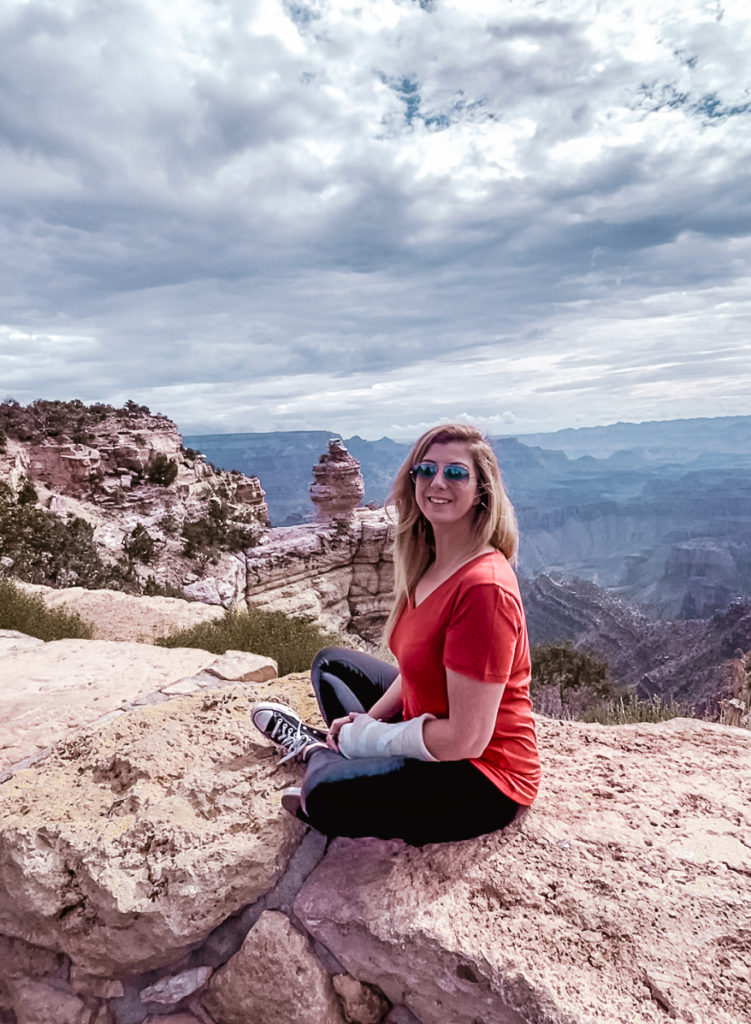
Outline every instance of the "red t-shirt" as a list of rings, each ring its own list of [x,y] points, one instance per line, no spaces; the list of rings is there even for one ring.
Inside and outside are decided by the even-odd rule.
[[[533,803],[540,783],[540,765],[529,691],[531,668],[527,629],[516,575],[500,550],[478,556],[464,565],[416,606],[412,595],[393,628],[389,643],[402,673],[403,716],[406,720],[428,712],[439,718],[448,716],[446,667],[476,680],[505,684],[493,735],[481,757],[470,760],[504,793],[523,806]]]

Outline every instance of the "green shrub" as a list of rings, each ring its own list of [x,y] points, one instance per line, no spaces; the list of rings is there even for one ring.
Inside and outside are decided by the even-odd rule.
[[[10,568],[14,576],[27,582],[64,586],[102,587],[108,585],[112,569],[102,561],[95,543],[91,525],[78,517],[64,520],[45,509],[38,508],[30,499],[32,494],[17,497],[7,484],[0,482],[0,556],[10,560]]]
[[[569,643],[552,643],[535,646],[532,650],[532,677],[530,690],[536,710],[551,717],[581,719],[588,710],[604,701],[616,699],[623,690],[612,680],[607,662],[592,652],[577,650]]]
[[[677,717],[696,717],[694,708],[681,705],[673,701],[665,703],[657,694],[649,699],[641,699],[633,692],[611,700],[602,701],[593,705],[582,714],[581,720],[585,722],[595,722],[607,725],[618,725],[648,722],[660,722]]]
[[[532,650],[532,681],[530,689],[535,710],[549,717],[612,725],[662,721],[679,716],[694,716],[694,711],[674,702],[666,703],[656,696],[649,699],[641,699],[625,687],[613,681],[607,662],[591,651],[576,650],[570,643],[553,643],[535,646]]]
[[[142,593],[146,596],[159,596],[177,598],[187,602],[195,599],[189,596],[179,587],[169,583],[157,581],[154,576],[148,576],[142,583],[141,587]]]
[[[19,490],[16,498],[18,505],[35,504],[38,500],[38,495],[36,490],[31,481],[27,478],[25,478],[23,484]]]
[[[92,635],[91,626],[74,613],[59,609],[49,609],[39,595],[25,594],[13,581],[6,579],[0,579],[0,628],[19,631],[46,641],[68,638],[90,639]]]
[[[130,533],[123,538],[122,546],[126,556],[132,562],[137,561],[147,565],[153,562],[157,555],[158,542],[156,538],[152,537],[144,527],[139,522]]]
[[[175,460],[169,460],[164,452],[157,452],[151,461],[148,468],[148,478],[151,483],[167,487],[172,484],[178,475],[178,466]]]
[[[183,553],[189,558],[201,561],[205,564],[216,562],[221,551],[240,551],[254,546],[258,543],[259,525],[251,511],[231,506],[228,502],[216,499],[209,502],[207,516],[183,523],[181,534],[183,541]]]
[[[134,416],[149,415],[149,408],[129,400],[121,410],[100,402],[87,406],[79,399],[64,401],[39,399],[25,407],[15,400],[10,398],[0,403],[0,430],[4,430],[8,436],[24,441],[40,441],[50,437],[86,444],[91,444],[95,437],[94,429],[110,416],[123,420],[131,420]]]
[[[158,522],[159,528],[168,536],[175,536],[177,532],[177,520],[173,514],[168,511]]]
[[[327,645],[341,643],[341,639],[327,634],[309,620],[287,617],[283,613],[251,609],[246,612],[228,611],[223,618],[171,634],[156,641],[158,645],[171,648],[182,647],[198,648],[222,655],[228,650],[242,650],[273,658],[277,661],[280,676],[295,671],[307,671],[318,650]]]
[[[121,411],[125,412],[128,416],[150,415],[149,406],[141,405],[129,398]]]

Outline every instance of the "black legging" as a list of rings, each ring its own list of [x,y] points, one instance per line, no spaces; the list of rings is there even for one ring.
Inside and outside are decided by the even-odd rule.
[[[404,757],[379,757],[348,759],[331,750],[317,749],[309,756],[302,785],[302,796],[306,814],[299,815],[322,833],[332,836],[400,838],[414,845],[471,838],[505,827],[515,816],[519,805],[500,791],[487,777],[468,760],[428,762]],[[361,652],[338,648],[325,648],[316,656],[312,668],[312,681],[322,714],[327,723],[352,711],[368,711],[397,676],[398,668]]]

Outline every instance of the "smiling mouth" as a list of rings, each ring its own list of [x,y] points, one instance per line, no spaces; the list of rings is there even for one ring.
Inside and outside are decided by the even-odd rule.
[[[446,504],[450,503],[451,499],[443,498],[438,498],[430,497],[428,499],[430,503],[441,504]]]

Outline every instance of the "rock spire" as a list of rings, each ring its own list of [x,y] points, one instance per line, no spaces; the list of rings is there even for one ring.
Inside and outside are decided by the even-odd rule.
[[[349,518],[354,510],[361,502],[365,490],[359,462],[349,453],[339,438],[329,440],[328,452],[321,455],[318,464],[313,467],[314,482],[309,487],[311,499],[316,507],[318,521],[325,521],[337,518]]]

